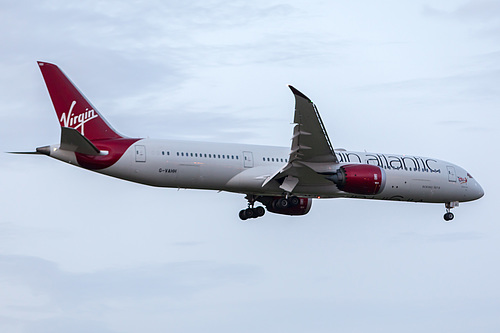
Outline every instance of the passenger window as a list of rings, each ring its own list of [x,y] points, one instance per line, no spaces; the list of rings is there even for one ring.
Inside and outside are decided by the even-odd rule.
[[[182,152],[181,155],[184,156],[184,152]]]
[[[179,156],[179,152],[177,152],[177,156]]]

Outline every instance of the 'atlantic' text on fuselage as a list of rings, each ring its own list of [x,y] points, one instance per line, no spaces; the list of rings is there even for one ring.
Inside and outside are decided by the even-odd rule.
[[[335,153],[340,163],[345,163],[349,162],[358,163],[364,163],[378,166],[383,168],[394,169],[402,169],[406,170],[409,168],[416,170],[420,170],[440,173],[442,171],[438,168],[432,168],[432,163],[438,163],[436,160],[432,159],[413,156],[401,156],[380,154],[366,153],[362,154],[351,152],[345,152],[341,151]]]

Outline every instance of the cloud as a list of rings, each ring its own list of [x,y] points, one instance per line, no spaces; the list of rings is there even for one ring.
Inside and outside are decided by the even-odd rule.
[[[458,209],[455,223],[442,225],[443,206],[347,200],[316,200],[308,216],[292,217],[267,214],[261,222],[238,223],[237,212],[247,204],[241,195],[200,191],[176,191],[137,185],[80,170],[44,157],[2,155],[1,170],[4,209],[0,226],[3,253],[0,257],[0,331],[11,332],[165,332],[367,331],[374,327],[387,331],[471,331],[479,327],[498,332],[497,265],[492,265],[498,252],[497,225],[491,222],[496,198],[493,190],[483,200]],[[0,139],[4,151],[31,148],[59,141],[59,126],[35,60],[55,61],[118,131],[129,136],[290,145],[294,100],[285,84],[292,83],[316,102],[335,146],[430,155],[463,164],[493,189],[496,181],[492,177],[497,158],[487,150],[499,139],[494,127],[499,93],[498,9],[492,2],[451,2],[423,7],[423,3],[309,2],[203,0],[187,1],[84,1],[43,0],[35,3],[5,2],[0,12],[2,77]],[[471,133],[470,125],[491,130]],[[92,207],[79,212],[81,202]]]
[[[101,311],[114,311],[115,308],[140,303],[148,304],[160,300],[167,306],[176,308],[174,304],[183,304],[191,299],[199,297],[204,293],[225,287],[249,283],[259,274],[255,266],[239,264],[224,264],[207,261],[188,261],[100,271],[91,273],[72,273],[63,271],[53,262],[36,257],[8,255],[0,255],[0,276],[4,290],[0,306],[5,321],[0,327],[7,325],[21,325],[28,331],[63,331],[70,327],[79,327],[77,332],[92,328],[99,332],[110,332],[98,318]],[[88,320],[88,315],[95,320]]]
[[[485,38],[498,40],[500,35],[500,4],[498,1],[482,0],[477,1],[469,1],[463,4],[450,9],[439,9],[433,6],[425,5],[422,11],[423,15],[429,17],[439,19],[447,19],[459,21],[466,24],[473,29],[475,38]]]
[[[3,278],[27,286],[36,292],[47,295],[65,303],[76,305],[86,300],[94,300],[98,298],[129,298],[170,297],[174,298],[191,296],[204,290],[219,287],[235,279],[242,280],[254,278],[256,271],[255,267],[236,264],[219,264],[215,262],[203,261],[195,261],[172,263],[102,271],[91,273],[71,273],[60,270],[55,263],[36,257],[1,255],[0,260],[0,265]]]
[[[432,234],[425,234],[413,232],[403,233],[398,236],[398,241],[408,241],[410,240],[424,243],[454,242],[473,241],[483,240],[487,236],[479,232],[471,231],[467,232],[452,232],[430,235]]]
[[[112,124],[121,132],[136,134],[121,126],[115,118],[129,114],[124,121],[136,124],[153,112],[149,120],[163,127],[148,132],[148,127],[134,126],[138,136],[153,135],[169,130],[169,137],[216,141],[232,141],[246,131],[247,142],[255,142],[263,126],[267,126],[270,134],[275,126],[269,122],[253,121],[252,132],[248,130],[248,119],[259,119],[264,111],[255,111],[256,105],[265,110],[261,102],[251,105],[234,103],[243,92],[235,93],[226,88],[218,93],[223,99],[212,96],[207,99],[206,85],[214,85],[223,80],[232,84],[247,82],[251,82],[252,65],[288,67],[304,63],[320,63],[322,59],[327,61],[332,46],[337,42],[326,34],[320,35],[305,31],[297,32],[289,28],[290,21],[297,25],[303,24],[303,13],[289,4],[270,4],[264,1],[254,3],[220,0],[183,3],[172,1],[148,1],[140,4],[136,3],[85,1],[75,3],[63,1],[43,1],[27,6],[20,2],[7,5],[0,14],[0,27],[13,33],[1,35],[0,40],[5,47],[0,57],[0,61],[9,65],[0,69],[1,76],[14,83],[5,87],[0,94],[6,107],[31,119],[42,115],[41,110],[28,106],[26,100],[12,99],[22,88],[28,96],[37,95],[44,103],[44,110],[51,112],[51,105],[36,67],[35,60],[56,62]],[[195,121],[189,127],[193,133],[180,133],[181,129],[189,130],[186,125],[186,112],[191,112]],[[17,79],[28,75],[30,84],[18,84]],[[245,68],[236,80],[232,67]],[[262,75],[257,82],[263,85],[270,75]],[[280,118],[283,124],[288,124],[292,110],[286,119]],[[282,140],[287,145],[291,129]]]
[[[497,1],[487,1],[481,0],[479,1],[470,1],[460,6],[455,10],[451,12],[451,15],[455,17],[460,19],[471,20],[476,20],[485,23],[485,21],[496,22],[500,23],[500,3]]]
[[[473,1],[469,1],[454,7],[445,9],[437,8],[435,6],[427,5],[423,5],[423,14],[425,15],[439,17],[446,17],[465,20],[475,20],[483,22],[488,21],[499,21],[500,7],[498,1],[485,0]]]

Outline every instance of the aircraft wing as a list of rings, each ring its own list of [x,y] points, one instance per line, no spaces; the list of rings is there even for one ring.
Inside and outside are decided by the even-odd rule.
[[[295,97],[296,102],[294,119],[295,127],[294,127],[290,154],[288,163],[280,170],[266,179],[262,186],[267,185],[270,181],[275,180],[281,183],[280,188],[288,192],[292,192],[295,187],[300,183],[302,185],[331,185],[332,183],[317,173],[310,167],[311,163],[339,163],[319,113],[315,105],[309,98],[292,86],[289,86]]]
[[[324,162],[337,163],[338,161],[335,154],[327,133],[317,109],[313,102],[306,96],[292,86],[289,86],[295,97],[296,102],[294,120],[295,125],[293,133],[292,143],[290,157],[290,162],[298,161],[309,162]]]

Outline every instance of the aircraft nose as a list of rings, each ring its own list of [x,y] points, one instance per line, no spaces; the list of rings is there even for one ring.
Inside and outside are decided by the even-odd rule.
[[[484,191],[483,189],[477,181],[475,181],[474,184],[474,189],[475,199],[478,199],[484,196]]]

